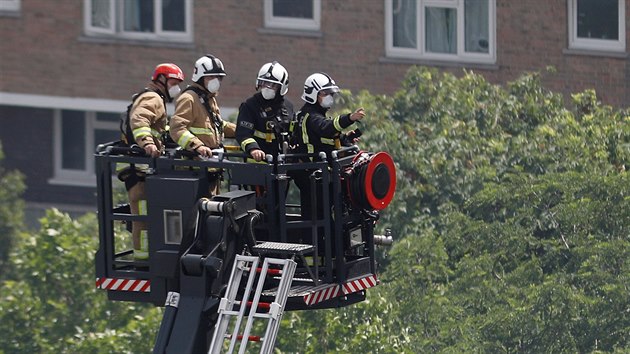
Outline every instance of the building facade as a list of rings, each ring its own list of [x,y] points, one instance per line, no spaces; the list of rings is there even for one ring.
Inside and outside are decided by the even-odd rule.
[[[411,65],[432,66],[457,74],[470,70],[484,75],[489,81],[500,84],[514,79],[526,71],[541,71],[550,66],[556,70],[543,76],[547,88],[567,94],[594,87],[603,103],[625,108],[630,100],[630,62],[628,53],[630,26],[630,0],[276,0],[56,0],[0,0],[0,141],[6,156],[4,167],[23,171],[28,187],[25,198],[31,208],[57,206],[64,209],[95,210],[95,197],[92,154],[96,144],[117,138],[120,113],[125,110],[131,96],[145,86],[156,64],[172,61],[183,69],[188,79],[197,58],[209,52],[223,60],[227,73],[218,99],[225,117],[235,112],[240,103],[253,93],[256,73],[263,63],[277,59],[290,73],[289,97],[299,108],[301,89],[305,78],[313,72],[325,71],[342,87],[356,92],[365,89],[375,94],[392,94]]]

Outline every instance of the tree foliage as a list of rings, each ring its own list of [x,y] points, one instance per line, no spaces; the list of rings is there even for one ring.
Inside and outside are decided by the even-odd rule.
[[[4,159],[4,155],[1,142],[0,143],[0,243],[3,247],[0,247],[0,281],[4,278],[9,270],[7,263],[9,252],[12,247],[16,233],[23,227],[24,202],[20,198],[25,188],[22,175],[16,171],[8,171],[1,165]]]
[[[323,312],[302,331],[289,322],[293,335],[280,337],[281,345],[288,352],[527,352],[614,352],[630,348],[628,256],[630,252],[630,191],[626,169],[630,161],[630,112],[601,105],[592,90],[573,95],[571,103],[566,107],[562,96],[542,88],[539,73],[527,73],[504,87],[488,83],[483,77],[467,71],[460,78],[425,68],[412,68],[396,95],[385,97],[362,92],[357,95],[344,95],[342,103],[346,111],[363,105],[370,114],[361,125],[364,133],[362,147],[371,151],[389,151],[397,163],[398,182],[395,200],[381,216],[379,228],[390,227],[397,238],[393,248],[382,251],[381,285],[368,293],[369,302],[338,311]],[[303,342],[310,333],[326,333],[325,341]],[[375,316],[379,317],[378,328],[367,332],[363,324]],[[331,340],[339,332],[343,339]],[[338,321],[341,312],[347,320]],[[381,340],[382,346],[370,345]]]
[[[151,346],[159,320],[159,310],[146,306],[108,301],[104,292],[96,289],[94,283],[93,259],[97,244],[96,219],[94,213],[74,221],[67,215],[53,209],[48,211],[45,218],[41,219],[41,230],[37,233],[21,233],[10,259],[15,277],[4,281],[0,289],[0,341],[0,352],[13,353],[135,353],[146,352]]]

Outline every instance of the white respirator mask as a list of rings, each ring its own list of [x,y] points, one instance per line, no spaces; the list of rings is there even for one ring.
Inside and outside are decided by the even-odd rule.
[[[266,100],[270,100],[274,99],[276,95],[276,91],[274,89],[268,88],[264,87],[266,88],[262,88],[261,91],[262,97]]]
[[[181,92],[181,89],[179,85],[174,85],[169,88],[168,91],[170,98],[173,99],[177,98]]]
[[[210,80],[207,85],[207,88],[210,93],[215,93],[219,91],[220,86],[220,82],[218,78],[217,78]]]
[[[323,97],[320,105],[324,108],[329,108],[333,105],[334,101],[334,99],[332,95],[327,95]]]

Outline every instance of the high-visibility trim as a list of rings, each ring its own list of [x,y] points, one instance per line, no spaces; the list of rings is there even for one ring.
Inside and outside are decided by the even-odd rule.
[[[246,151],[246,147],[247,145],[252,143],[256,143],[256,140],[253,138],[248,138],[244,140],[243,140],[241,144],[241,147],[243,151]]]
[[[155,129],[151,129],[151,133],[153,136],[158,138],[161,137],[161,132]]]
[[[139,279],[109,278],[103,277],[101,278],[96,278],[96,288],[105,290],[114,291],[142,292],[151,292],[150,281],[151,280]]]
[[[141,137],[148,136],[152,136],[152,131],[150,127],[140,127],[133,130],[132,133],[134,137],[134,139],[137,139]]]
[[[336,130],[338,131],[342,131],[343,129],[340,124],[340,116],[333,118],[333,124]]]
[[[302,121],[302,139],[307,148],[307,153],[310,153],[309,154],[314,152],[314,147],[310,142],[307,129],[307,121],[310,116],[311,115],[307,113],[304,117]]]
[[[256,130],[255,129],[253,135],[256,137],[270,141],[275,140],[275,134],[271,132],[264,132]]]
[[[147,201],[145,200],[138,200],[138,205],[139,215],[147,215]]]
[[[128,168],[130,168],[130,164],[128,163],[117,162],[116,165],[115,171],[118,173],[119,173],[124,170]]]
[[[214,135],[214,133],[211,129],[207,128],[191,127],[187,129],[195,135]]]
[[[320,139],[323,144],[332,145],[334,146],[335,144],[335,139],[325,138],[321,137],[323,138]]]
[[[362,278],[351,280],[343,284],[332,284],[328,287],[323,288],[306,295],[302,297],[304,301],[309,306],[341,296],[361,291],[375,286],[380,283],[375,275],[369,275]]]
[[[183,147],[181,148],[186,148],[195,137],[195,135],[189,131],[187,130],[183,132],[183,133],[179,138],[177,142],[179,146]]]

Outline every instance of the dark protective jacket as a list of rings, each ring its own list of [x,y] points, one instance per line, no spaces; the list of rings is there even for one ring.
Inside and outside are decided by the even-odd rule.
[[[342,144],[340,139],[342,130],[355,123],[350,120],[350,114],[341,115],[335,118],[326,117],[327,109],[323,108],[318,104],[314,104],[306,103],[297,114],[296,122],[297,124],[293,129],[293,137],[297,146],[296,153],[314,153],[325,152],[329,158],[331,152],[340,148]]]
[[[248,153],[254,149],[260,149],[266,153],[275,156],[282,151],[282,143],[288,139],[288,126],[294,115],[294,109],[292,103],[286,98],[279,96],[272,100],[265,100],[259,91],[241,104],[239,108],[236,131],[236,139],[241,148]]]

